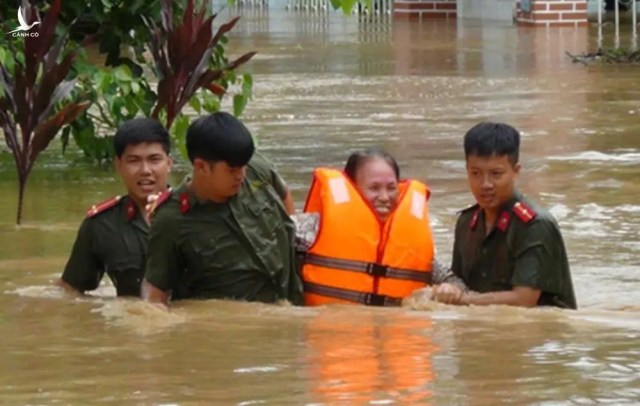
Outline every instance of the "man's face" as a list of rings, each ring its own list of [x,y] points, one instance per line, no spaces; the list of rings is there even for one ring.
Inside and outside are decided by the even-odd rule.
[[[165,190],[167,186],[169,173],[172,167],[172,159],[164,150],[162,144],[154,142],[145,142],[141,143],[128,145],[125,149],[121,157],[116,157],[115,164],[117,171],[122,178],[130,196],[132,196],[136,201],[144,203],[150,194],[156,194]]]
[[[515,184],[516,179],[521,166],[517,163],[513,165],[509,162],[508,155],[486,157],[482,157],[474,155],[468,155],[466,162],[467,173],[470,189],[480,207],[486,210],[497,210],[513,197]]]
[[[214,201],[225,200],[237,194],[240,190],[246,174],[246,165],[238,167],[232,167],[223,161],[212,163],[197,158],[194,162],[194,169],[199,172],[200,176],[206,181],[202,182],[207,185],[207,197]]]

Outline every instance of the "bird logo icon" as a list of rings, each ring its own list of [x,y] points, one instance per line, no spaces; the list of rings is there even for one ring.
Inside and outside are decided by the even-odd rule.
[[[36,21],[32,23],[29,25],[26,21],[26,19],[21,6],[18,9],[18,15],[19,27],[14,30],[10,31],[9,34],[18,32],[23,31],[25,32],[31,30],[34,26],[39,24],[41,23],[40,21]]]

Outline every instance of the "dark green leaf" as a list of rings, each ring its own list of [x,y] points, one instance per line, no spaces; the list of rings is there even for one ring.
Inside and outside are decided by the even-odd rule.
[[[240,94],[236,94],[233,98],[233,107],[234,115],[236,116],[240,116],[243,112],[246,106],[247,102],[247,97],[244,95]]]
[[[64,155],[68,146],[69,141],[69,137],[71,130],[71,126],[68,126],[63,129],[61,136],[62,152],[63,156]]]

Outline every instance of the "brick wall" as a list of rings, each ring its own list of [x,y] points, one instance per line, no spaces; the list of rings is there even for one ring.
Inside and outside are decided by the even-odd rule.
[[[530,11],[525,11],[521,9],[521,1],[517,2],[517,19],[518,25],[525,26],[564,26],[575,27],[588,25],[587,18],[587,0],[530,0]]]
[[[394,18],[407,19],[423,19],[436,18],[447,19],[456,18],[456,0],[394,0],[393,7],[393,12]]]

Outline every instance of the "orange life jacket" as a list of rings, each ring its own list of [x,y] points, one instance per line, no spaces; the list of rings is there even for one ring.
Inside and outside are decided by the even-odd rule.
[[[305,305],[319,305],[333,303],[359,303],[369,305],[399,305],[402,299],[415,290],[430,284],[434,250],[427,203],[429,192],[427,186],[414,180],[400,181],[398,200],[395,208],[384,222],[380,222],[373,208],[362,196],[354,185],[340,170],[320,168],[314,172],[314,178],[304,211],[320,213],[320,222],[318,235],[306,255],[302,272],[305,292],[304,297]]]

